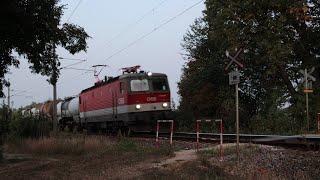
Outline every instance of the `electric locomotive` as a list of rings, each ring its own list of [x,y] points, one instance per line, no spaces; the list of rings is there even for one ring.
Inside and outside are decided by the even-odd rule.
[[[123,74],[117,77],[111,78],[106,77],[104,81],[99,81],[95,83],[95,85],[82,91],[79,96],[79,107],[80,117],[79,122],[80,126],[94,130],[100,129],[109,130],[114,130],[119,129],[137,131],[154,131],[156,127],[156,121],[162,119],[171,119],[170,90],[166,74],[137,71],[141,66],[132,66],[134,67],[122,68]]]

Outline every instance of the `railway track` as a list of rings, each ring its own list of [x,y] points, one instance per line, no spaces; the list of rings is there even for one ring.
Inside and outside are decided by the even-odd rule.
[[[281,146],[287,148],[291,148],[309,150],[320,150],[320,135],[303,135],[289,136],[267,135],[260,135],[244,134],[240,134],[239,137],[241,143],[249,143],[269,145],[277,146]],[[181,141],[192,142],[196,143],[197,139],[196,133],[182,132],[175,132],[173,135],[173,141]],[[199,142],[207,144],[208,143],[220,143],[220,134],[206,133],[199,133]],[[236,134],[223,134],[223,143],[232,143],[236,142]],[[133,137],[154,138],[155,140],[157,134],[153,133],[140,132],[133,134]],[[170,133],[159,133],[159,137],[162,139],[170,139]]]

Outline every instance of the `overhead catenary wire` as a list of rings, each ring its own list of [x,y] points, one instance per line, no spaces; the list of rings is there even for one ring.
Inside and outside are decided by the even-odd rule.
[[[10,95],[10,97],[13,96],[19,95],[23,93],[28,92],[26,89],[25,91],[21,91],[21,92]]]
[[[82,61],[68,65],[64,67],[59,68],[61,71],[61,69],[65,69],[71,66],[72,66],[85,62],[87,60],[82,60]]]
[[[94,72],[93,71],[95,70],[89,69],[85,69],[77,68],[73,68],[65,67],[64,69],[77,70],[90,71]]]
[[[67,19],[66,22],[67,23],[71,18],[79,6],[81,4],[82,0],[79,0],[79,1],[77,5],[73,11]]]
[[[58,82],[59,85],[63,84],[72,80],[76,80],[75,79],[88,73],[90,73],[91,69],[90,71],[85,71],[85,72],[71,78],[66,80],[59,83]]]
[[[119,54],[130,47],[146,37],[159,29],[172,21],[188,11],[193,8],[205,0],[201,0],[199,1],[183,11],[172,18],[161,24],[155,28],[151,31],[142,36],[131,43],[125,47],[121,49],[107,58],[107,59],[104,60],[107,61],[113,57]]]
[[[85,61],[88,59],[81,59],[75,58],[71,58],[59,57],[59,59],[68,60],[81,61]]]
[[[167,1],[169,0],[165,0],[163,1],[158,4],[152,9],[141,17],[135,22],[129,25],[125,28],[124,29],[124,30],[120,32],[112,38],[112,39],[107,42],[105,46],[107,46],[121,35],[124,33],[129,32],[127,31],[132,30],[133,27],[142,21],[142,20],[153,12],[160,7]]]

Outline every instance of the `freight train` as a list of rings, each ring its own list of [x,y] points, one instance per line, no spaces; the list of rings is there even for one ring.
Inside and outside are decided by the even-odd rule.
[[[67,125],[71,129],[86,129],[90,131],[95,131],[99,130],[108,131],[120,130],[129,131],[155,131],[156,125],[156,121],[162,119],[172,119],[170,100],[170,90],[166,74],[137,71],[141,66],[132,66],[134,67],[122,68],[123,74],[116,77],[106,77],[102,80],[97,81],[92,87],[82,90],[78,96],[67,98],[57,103],[57,118],[60,129],[64,129]],[[50,110],[53,104],[52,101],[45,103],[39,107],[32,110],[36,114],[46,114],[47,118],[52,118],[52,110]],[[49,110],[44,112],[44,109]]]

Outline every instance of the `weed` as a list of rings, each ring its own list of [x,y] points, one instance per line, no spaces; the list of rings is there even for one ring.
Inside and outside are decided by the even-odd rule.
[[[103,151],[108,144],[105,140],[100,137],[91,136],[89,137],[72,137],[66,138],[57,136],[59,137],[45,137],[37,139],[33,139],[27,138],[29,139],[16,138],[12,139],[9,143],[7,143],[6,149],[8,152],[23,153],[37,154],[50,155],[80,155],[88,153],[95,153],[99,151]]]
[[[127,139],[122,138],[124,139],[121,140],[117,143],[112,146],[112,150],[113,150],[119,153],[132,152],[144,151],[142,150],[144,149],[140,147],[142,146],[139,146],[135,143]]]
[[[225,174],[222,168],[218,166],[213,166],[215,167],[211,167],[205,174],[206,177],[224,177],[225,175]]]
[[[209,159],[203,156],[202,156],[199,158],[202,166],[209,167],[210,166],[210,162]]]

